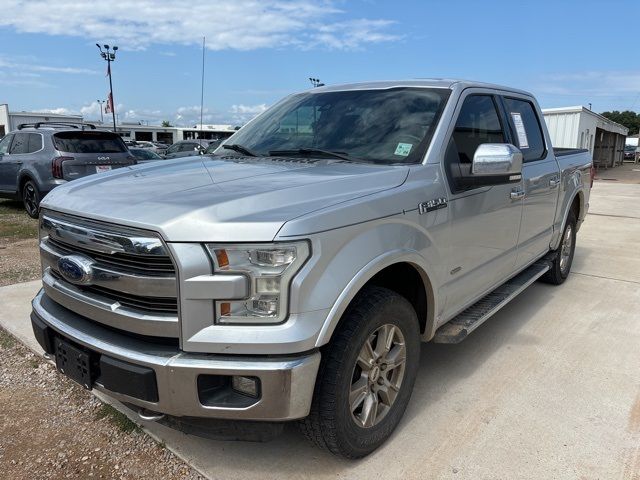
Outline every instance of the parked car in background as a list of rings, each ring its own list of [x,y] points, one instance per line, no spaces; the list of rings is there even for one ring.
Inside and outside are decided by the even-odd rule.
[[[143,148],[129,148],[129,150],[134,157],[136,157],[138,163],[144,163],[152,161],[163,160],[164,158],[159,155],[151,149]]]
[[[420,342],[458,343],[539,278],[559,286],[569,277],[579,229],[587,213],[594,170],[588,150],[554,149],[538,103],[530,93],[506,87],[466,81],[417,80],[322,87],[287,97],[233,135],[211,158],[193,157],[87,179],[52,192],[43,203],[40,239],[44,286],[33,301],[32,323],[35,336],[63,373],[87,388],[96,388],[139,409],[140,416],[204,434],[211,418],[254,422],[247,429],[282,426],[282,422],[299,420],[304,434],[319,446],[350,459],[366,456],[381,445],[400,423],[421,366]],[[193,154],[193,143],[187,140],[185,152]],[[568,338],[583,333],[567,330]],[[545,289],[547,296],[563,295]]]
[[[129,152],[125,144],[119,135],[109,132],[96,130],[94,125],[50,122],[40,122],[33,124],[24,124],[8,134],[0,141],[0,197],[21,199],[29,216],[37,218],[41,199],[54,188],[64,183],[89,175],[135,164],[136,160]]]
[[[624,150],[624,160],[633,161],[635,161],[636,157],[636,149],[637,147],[633,145],[625,145]]]
[[[169,147],[164,155],[166,159],[172,158],[185,157],[203,154],[206,148],[211,142],[210,140],[194,139],[192,140],[184,140],[176,142]]]
[[[212,140],[204,151],[203,154],[213,154],[218,147],[219,147],[223,140],[221,139],[215,139],[217,140]]]

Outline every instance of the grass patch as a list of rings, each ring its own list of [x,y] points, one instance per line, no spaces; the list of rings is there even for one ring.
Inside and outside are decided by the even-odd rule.
[[[13,336],[12,336],[4,330],[0,328],[0,347],[3,349],[7,349],[12,348],[16,345],[16,341]]]
[[[37,238],[38,234],[38,220],[29,218],[22,206],[19,202],[9,201],[4,201],[0,200],[0,240],[13,241],[33,238]]]
[[[23,204],[21,202],[12,200],[5,200],[0,202],[0,215],[11,214],[18,214],[23,213],[26,215]]]
[[[96,414],[96,418],[101,419],[105,418],[113,425],[120,429],[122,432],[127,433],[140,432],[141,428],[134,422],[125,415],[117,410],[109,404],[102,404]]]

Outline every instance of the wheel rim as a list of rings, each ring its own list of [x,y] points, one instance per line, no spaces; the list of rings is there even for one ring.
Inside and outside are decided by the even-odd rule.
[[[359,353],[353,370],[349,396],[349,405],[352,418],[359,427],[369,428],[375,426],[387,415],[395,401],[400,390],[405,375],[406,355],[406,344],[402,333],[398,327],[390,324],[385,324],[374,331],[366,340]]]
[[[29,214],[34,214],[37,210],[38,207],[35,189],[32,184],[27,184],[24,190],[23,197],[25,206]]]
[[[573,226],[568,224],[563,238],[562,243],[560,254],[560,269],[563,274],[566,274],[568,270],[573,244]]]

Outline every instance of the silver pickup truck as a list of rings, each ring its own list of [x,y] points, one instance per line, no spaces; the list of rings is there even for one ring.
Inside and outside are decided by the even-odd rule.
[[[41,204],[40,232],[44,287],[33,301],[32,325],[37,339],[62,372],[87,388],[96,388],[138,409],[143,418],[161,420],[179,428],[195,428],[225,419],[252,429],[297,419],[310,440],[336,454],[351,458],[366,456],[384,442],[399,423],[410,398],[419,365],[420,342],[458,343],[538,278],[559,285],[569,276],[578,230],[587,213],[593,174],[591,157],[586,150],[553,150],[539,107],[531,94],[505,87],[465,81],[421,80],[331,86],[289,96],[246,125],[212,154],[131,167],[71,182],[52,191]]]

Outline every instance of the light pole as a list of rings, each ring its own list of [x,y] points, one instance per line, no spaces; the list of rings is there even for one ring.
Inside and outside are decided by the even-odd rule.
[[[97,101],[99,104],[100,111],[101,117],[101,123],[104,123],[103,114],[103,109],[102,105],[106,102],[103,100],[97,100]]]
[[[104,46],[105,52],[97,42],[96,45],[99,49],[101,57],[108,63],[108,68],[107,72],[109,79],[110,92],[108,102],[107,100],[107,105],[110,109],[112,114],[114,132],[117,132],[116,121],[115,104],[113,96],[112,78],[110,66],[111,62],[115,61],[116,56],[117,46],[113,46],[112,52],[110,49],[110,46],[106,44]]]

